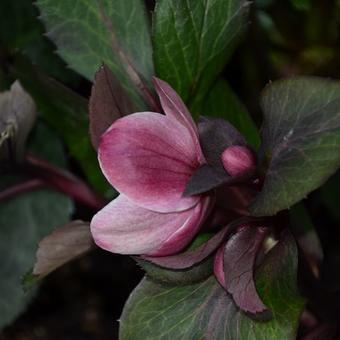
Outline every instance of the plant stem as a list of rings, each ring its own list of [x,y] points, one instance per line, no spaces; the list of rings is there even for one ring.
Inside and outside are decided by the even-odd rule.
[[[20,183],[18,183],[0,192],[0,201],[8,200],[21,194],[27,192],[34,190],[39,189],[46,187],[46,183],[40,179],[30,179],[24,181]]]
[[[26,162],[24,166],[26,170],[30,173],[32,177],[40,180],[46,184],[46,185],[71,197],[76,201],[89,207],[96,211],[100,209],[107,204],[107,200],[103,197],[95,192],[83,181],[64,169],[59,168],[45,160],[39,158],[28,153],[25,158]]]

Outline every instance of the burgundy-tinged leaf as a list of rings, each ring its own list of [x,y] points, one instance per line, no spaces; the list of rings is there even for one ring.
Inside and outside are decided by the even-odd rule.
[[[142,256],[142,259],[149,261],[155,264],[165,268],[174,269],[184,269],[189,268],[202,261],[209,256],[218,248],[225,238],[233,232],[235,228],[249,221],[249,219],[245,218],[241,218],[234,221],[226,226],[222,229],[215,235],[196,249],[178,254],[177,255],[158,257],[146,256]]]
[[[260,228],[253,226],[246,226],[233,235],[226,244],[224,254],[224,260],[225,286],[228,292],[232,295],[234,300],[238,307],[247,312],[254,313],[266,312],[267,308],[260,299],[255,286],[254,273],[256,262],[256,258],[265,237],[268,231],[266,228]]]
[[[97,149],[101,136],[114,121],[119,118],[136,111],[136,108],[126,93],[119,81],[106,65],[104,63],[95,75],[94,85],[93,83],[89,105],[90,133],[93,146]]]
[[[207,160],[208,164],[218,168],[224,169],[222,164],[221,157],[224,150],[229,147],[235,145],[239,145],[243,146],[247,144],[244,138],[233,126],[223,119],[207,117],[200,117],[198,127],[200,139],[201,146],[204,154]]]
[[[36,257],[36,262],[33,269],[33,275],[37,276],[40,278],[44,277],[59,267],[85,253],[92,249],[94,245],[90,231],[89,223],[78,220],[76,220],[56,229],[49,235],[44,238],[40,241]]]
[[[248,206],[251,201],[257,193],[257,191],[247,185],[235,185],[228,186],[227,185],[217,188],[216,193],[216,206],[221,210],[233,212],[239,215],[245,216],[249,216]]]
[[[235,180],[232,177],[228,175],[228,173],[222,170],[218,169],[206,164],[197,169],[190,178],[185,188],[183,195],[188,196],[196,195],[207,192],[220,186],[224,184],[229,184]]]
[[[31,154],[27,154],[25,158],[26,162],[26,169],[33,177],[42,181],[42,184],[64,193],[73,198],[77,201],[95,210],[101,209],[107,202],[105,198],[95,192],[82,180],[64,169],[59,168],[48,162]]]

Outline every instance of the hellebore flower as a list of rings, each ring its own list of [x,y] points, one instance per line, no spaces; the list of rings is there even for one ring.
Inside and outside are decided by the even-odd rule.
[[[184,197],[183,193],[187,183],[194,171],[206,162],[200,146],[197,128],[185,105],[173,89],[165,81],[154,78],[155,87],[165,114],[150,112],[138,112],[116,120],[102,136],[98,151],[98,156],[101,168],[105,176],[112,186],[120,193],[119,197],[111,202],[94,216],[91,223],[91,231],[96,244],[102,248],[115,253],[128,254],[144,254],[156,256],[162,256],[176,253],[183,249],[193,238],[197,233],[209,211],[211,198],[205,194]]]

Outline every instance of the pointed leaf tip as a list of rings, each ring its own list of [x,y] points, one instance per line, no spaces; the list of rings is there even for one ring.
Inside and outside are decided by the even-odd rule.
[[[96,73],[94,83],[92,87],[89,105],[90,135],[93,146],[97,149],[102,135],[111,125],[116,120],[128,114],[130,114],[136,111],[135,105],[133,103],[117,78],[111,71],[107,65],[103,64]]]
[[[36,255],[36,261],[33,268],[32,275],[28,276],[31,280],[32,276],[41,279],[59,267],[85,253],[92,249],[94,245],[90,231],[89,223],[78,220],[76,220],[56,229],[50,234],[41,240]]]
[[[225,278],[225,288],[232,295],[235,302],[242,310],[252,313],[263,313],[267,308],[260,298],[257,292],[254,279],[254,273],[257,255],[261,247],[268,230],[263,228],[258,228],[255,226],[250,225],[244,227],[231,237],[227,242],[224,249],[223,266]]]

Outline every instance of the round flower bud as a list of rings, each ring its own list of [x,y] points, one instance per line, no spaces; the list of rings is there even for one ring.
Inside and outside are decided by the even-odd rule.
[[[242,176],[251,172],[255,170],[256,164],[256,159],[255,155],[253,151],[247,147],[243,146],[238,146],[234,145],[236,146],[231,146],[225,149],[222,154],[221,157],[222,162],[225,169],[231,176]]]

